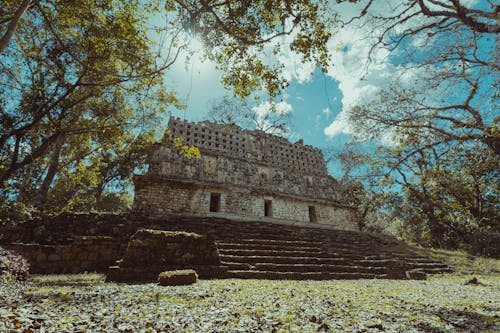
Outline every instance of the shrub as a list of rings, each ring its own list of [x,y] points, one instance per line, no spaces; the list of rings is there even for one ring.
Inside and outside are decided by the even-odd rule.
[[[13,252],[0,247],[0,282],[22,281],[26,280],[29,274],[29,263],[25,258],[20,255]]]
[[[31,206],[20,202],[12,201],[7,201],[0,197],[0,227],[15,224],[30,219],[39,214],[37,210]]]

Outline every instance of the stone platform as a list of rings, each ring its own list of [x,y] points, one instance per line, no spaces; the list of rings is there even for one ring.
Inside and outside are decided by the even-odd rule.
[[[390,236],[369,234],[361,232],[337,230],[325,225],[289,223],[285,221],[265,221],[233,220],[215,216],[203,217],[172,216],[159,220],[153,220],[133,214],[113,215],[80,214],[60,216],[55,218],[27,222],[13,228],[1,230],[4,236],[2,244],[16,243],[16,250],[28,257],[39,273],[49,273],[70,272],[65,267],[75,268],[72,254],[77,252],[64,249],[74,249],[73,242],[78,243],[78,253],[85,252],[85,244],[89,244],[89,251],[97,246],[91,241],[81,242],[82,237],[97,237],[106,241],[106,246],[115,250],[106,252],[108,256],[102,257],[107,263],[99,263],[99,257],[95,259],[94,267],[85,267],[86,271],[105,272],[110,262],[123,258],[130,237],[140,228],[176,231],[186,231],[208,236],[215,240],[221,262],[218,269],[207,267],[208,271],[199,273],[200,277],[235,278],[292,279],[337,279],[382,278],[404,279],[409,278],[424,278],[426,274],[431,274],[451,272],[451,267],[413,251],[405,244]],[[29,254],[34,249],[38,251],[53,250],[60,255],[59,269],[36,262],[38,256]],[[174,265],[170,269],[192,268]],[[23,247],[20,243],[37,245],[27,245]],[[133,273],[133,266],[128,269]]]

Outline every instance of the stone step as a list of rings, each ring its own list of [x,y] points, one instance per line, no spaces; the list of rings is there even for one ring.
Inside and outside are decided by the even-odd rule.
[[[238,262],[234,262],[228,261],[226,262],[222,261],[222,265],[227,266],[229,270],[250,270],[253,268],[251,264],[250,263]]]
[[[301,246],[305,247],[322,245],[322,242],[318,241],[309,241],[290,239],[268,239],[262,238],[258,239],[254,238],[251,239],[247,238],[242,239],[226,239],[222,241],[217,241],[216,244],[225,243],[250,244],[256,244],[279,245]]]
[[[247,243],[242,244],[238,243],[228,243],[218,242],[217,246],[219,250],[226,249],[233,249],[264,250],[272,250],[281,251],[279,250],[288,251],[305,251],[318,252],[322,251],[321,247],[315,246],[299,246],[287,244],[269,244]]]
[[[381,267],[381,266],[388,267],[395,266],[400,261],[392,259],[369,260],[348,258],[340,256],[336,257],[330,256],[322,257],[318,257],[313,254],[309,254],[304,256],[292,256],[270,255],[238,255],[222,254],[220,257],[223,262],[229,262],[248,263],[252,264],[257,263],[267,263],[290,264],[334,264],[366,266]]]
[[[270,263],[293,264],[342,264],[347,265],[370,266],[378,267],[382,266],[386,266],[390,267],[395,266],[399,266],[402,261],[401,260],[382,258],[366,260],[365,257],[351,256],[351,257],[340,254],[327,254],[321,253],[322,256],[317,256],[316,253],[307,253],[300,256],[295,255],[291,256],[282,253],[277,255],[270,255],[268,253],[257,255],[249,255],[245,253],[236,255],[228,253],[221,253],[220,257],[222,261],[226,262],[255,263]]]
[[[440,262],[429,262],[421,263],[407,262],[407,265],[413,269],[443,269],[445,270],[450,269],[448,265]]]
[[[259,263],[270,263],[293,264],[343,264],[350,261],[344,258],[318,258],[314,256],[291,257],[285,256],[273,256],[239,255],[223,255],[219,256],[223,262],[246,263],[250,264]]]
[[[455,271],[453,269],[449,267],[444,267],[446,268],[420,268],[418,269],[428,274],[436,274],[451,273]]]
[[[387,274],[354,273],[343,273],[321,272],[287,272],[265,271],[250,271],[230,270],[226,272],[225,278],[251,279],[288,280],[322,280],[345,279],[379,279],[390,278]]]
[[[315,250],[307,250],[303,251],[299,250],[264,250],[242,249],[219,249],[219,253],[223,256],[227,255],[240,256],[274,256],[297,257],[329,257],[332,256],[328,253],[322,252]]]
[[[436,263],[440,263],[440,262],[434,259],[429,258],[415,257],[405,257],[403,256],[402,258],[407,261],[414,263],[424,264],[429,263],[429,264]]]
[[[255,233],[243,234],[239,237],[232,238],[227,235],[216,238],[220,241],[247,243],[287,243],[307,246],[321,244],[327,244],[333,246],[340,244],[344,246],[355,248],[363,247],[370,248],[381,245],[381,243],[373,240],[360,241],[352,239],[335,239],[320,237],[316,237],[296,236],[279,234],[278,236],[266,231],[266,233],[256,234]]]
[[[370,253],[362,253],[362,254],[367,260],[376,259],[381,259],[381,258],[401,260],[416,262],[420,262],[424,263],[427,262],[432,263],[437,261],[432,259],[427,258],[417,257],[410,253],[396,253],[388,251],[380,250],[378,251],[373,251]]]
[[[253,265],[254,270],[261,271],[286,272],[299,272],[303,273],[308,272],[323,272],[346,273],[360,273],[381,274],[385,274],[387,270],[386,267],[355,266],[351,265],[346,266],[342,265],[313,264],[285,264],[263,263],[257,263]]]
[[[259,255],[266,256],[270,255],[277,256],[300,256],[309,257],[314,254],[317,257],[329,257],[336,258],[341,257],[355,260],[370,259],[376,259],[393,258],[385,253],[374,254],[374,251],[366,251],[347,249],[338,249],[326,251],[318,247],[313,248],[311,247],[278,247],[272,248],[257,246],[238,246],[238,244],[234,244],[230,246],[222,246],[218,249],[220,254],[239,255]]]
[[[301,265],[320,266],[325,265],[356,267],[381,268],[385,269],[391,267],[399,267],[404,263],[405,269],[416,269],[427,270],[426,273],[441,272],[452,272],[451,268],[445,264],[437,262],[433,263],[406,263],[401,260],[390,259],[372,260],[354,260],[347,258],[321,258],[309,256],[305,257],[268,256],[245,256],[223,255],[221,257],[223,264],[228,266],[232,269],[247,269],[258,264],[262,265],[269,264],[280,264],[285,266],[290,265]]]
[[[369,255],[373,254],[374,250],[370,247],[356,247],[351,245],[345,244],[324,245],[322,242],[298,241],[274,240],[267,239],[265,240],[221,240],[217,241],[217,246],[220,248],[229,248],[252,249],[284,249],[297,248],[295,249],[312,247],[324,249],[330,252],[341,252],[345,253],[354,252]]]

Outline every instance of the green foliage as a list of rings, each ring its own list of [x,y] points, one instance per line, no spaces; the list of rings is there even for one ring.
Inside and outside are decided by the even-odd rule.
[[[280,75],[283,65],[265,62],[262,56],[265,44],[270,45],[273,53],[294,51],[305,61],[316,63],[321,69],[326,70],[329,59],[327,43],[331,36],[330,30],[333,26],[333,16],[326,1],[299,0],[261,1],[262,0],[214,2],[183,0],[168,1],[165,7],[173,14],[172,20],[180,23],[194,36],[200,39],[207,51],[207,57],[215,61],[223,72],[223,83],[227,86],[233,88],[235,94],[241,97],[248,97],[253,91],[264,89],[272,96],[276,96],[289,83]]]
[[[152,49],[153,44],[147,35],[145,23],[158,9],[154,2],[115,0],[96,1],[86,0],[64,2],[48,0],[34,2],[20,22],[15,35],[0,56],[0,188],[4,202],[14,198],[28,206],[33,206],[42,211],[58,211],[106,207],[121,211],[129,201],[128,194],[133,171],[143,167],[147,152],[158,135],[160,113],[171,105],[179,105],[174,94],[165,90]],[[7,1],[6,13],[15,7],[15,2]]]
[[[394,51],[393,56],[404,50],[405,57],[398,57],[398,68],[406,70],[417,78],[409,87],[405,72],[386,89],[381,91],[372,99],[351,109],[348,118],[356,142],[364,142],[376,140],[382,143],[372,158],[362,162],[366,199],[359,209],[365,213],[363,223],[366,228],[389,231],[403,238],[423,245],[444,248],[459,248],[475,254],[498,256],[500,236],[500,176],[499,172],[500,138],[497,130],[499,121],[494,112],[498,109],[498,53],[493,45],[499,30],[498,22],[488,19],[497,9],[491,4],[479,7],[466,5],[448,6],[446,2],[424,1],[408,1],[389,15],[373,17],[372,23],[380,28],[377,41],[372,50],[382,46]],[[370,1],[360,15],[369,16],[369,8],[377,1]],[[404,32],[398,30],[403,22],[408,26]],[[435,19],[434,24],[427,25],[427,19]]]
[[[17,28],[0,55],[0,194],[4,202],[15,200],[43,212],[52,212],[105,207],[120,211],[125,207],[132,173],[143,167],[147,152],[158,135],[159,116],[170,105],[180,105],[174,94],[165,90],[163,83],[163,73],[176,57],[165,59],[151,49],[155,43],[148,36],[148,19],[159,14],[164,10],[169,12],[167,25],[156,32],[170,31],[174,36],[168,54],[185,47],[176,37],[183,30],[202,40],[209,59],[215,60],[226,73],[222,81],[234,88],[236,94],[244,97],[256,90],[266,89],[273,97],[288,83],[280,76],[281,65],[266,63],[255,55],[261,52],[266,44],[273,42],[274,52],[290,47],[307,61],[317,62],[324,70],[328,60],[326,41],[331,37],[327,27],[331,22],[325,5],[307,0],[295,1],[261,1],[217,3],[179,0],[173,1],[80,0],[75,1],[43,0],[32,2],[18,22]],[[19,5],[18,1],[4,1],[0,13],[0,26],[7,27]],[[183,145],[181,138],[172,139],[177,149],[188,158],[200,157],[196,147]]]
[[[492,151],[481,145],[448,146],[445,150],[433,152],[439,155],[439,160],[423,151],[408,157],[404,163],[399,162],[403,156],[407,156],[408,150],[395,152],[390,150],[385,152],[387,167],[394,168],[400,176],[392,180],[402,186],[404,201],[397,214],[403,222],[402,226],[413,230],[413,237],[418,243],[447,248],[463,248],[482,255],[498,255],[498,248],[494,245],[500,238],[499,221],[499,206],[500,180],[498,172],[498,159]],[[408,144],[407,149],[416,149]]]
[[[33,207],[22,202],[9,200],[0,200],[0,227],[17,223],[17,222],[26,220],[32,217],[37,213],[37,210]],[[0,235],[0,239],[3,237]]]
[[[500,200],[500,175],[498,171],[498,159],[495,153],[485,145],[480,143],[476,144],[447,145],[440,147],[426,148],[425,142],[419,135],[417,140],[409,134],[399,145],[380,147],[376,156],[371,159],[362,159],[361,165],[368,164],[371,168],[363,177],[365,188],[360,194],[361,198],[357,200],[358,215],[365,231],[390,232],[409,241],[426,246],[454,249],[462,249],[474,254],[489,256],[500,256],[498,245],[500,238]]]
[[[173,147],[177,152],[179,154],[183,156],[188,159],[196,158],[200,158],[201,156],[200,150],[195,146],[191,145],[184,145],[184,139],[182,136],[174,137],[170,131],[171,130],[166,130],[165,135],[166,139],[170,141],[173,145]]]

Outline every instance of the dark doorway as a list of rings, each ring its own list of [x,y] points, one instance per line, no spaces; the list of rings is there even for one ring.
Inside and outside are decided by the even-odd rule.
[[[313,206],[309,206],[309,221],[312,222],[317,222],[316,211],[315,207]]]
[[[270,200],[265,200],[264,205],[264,212],[266,217],[272,217],[272,201]]]
[[[220,193],[211,193],[210,196],[210,212],[219,212],[220,210],[220,200],[221,196]]]

